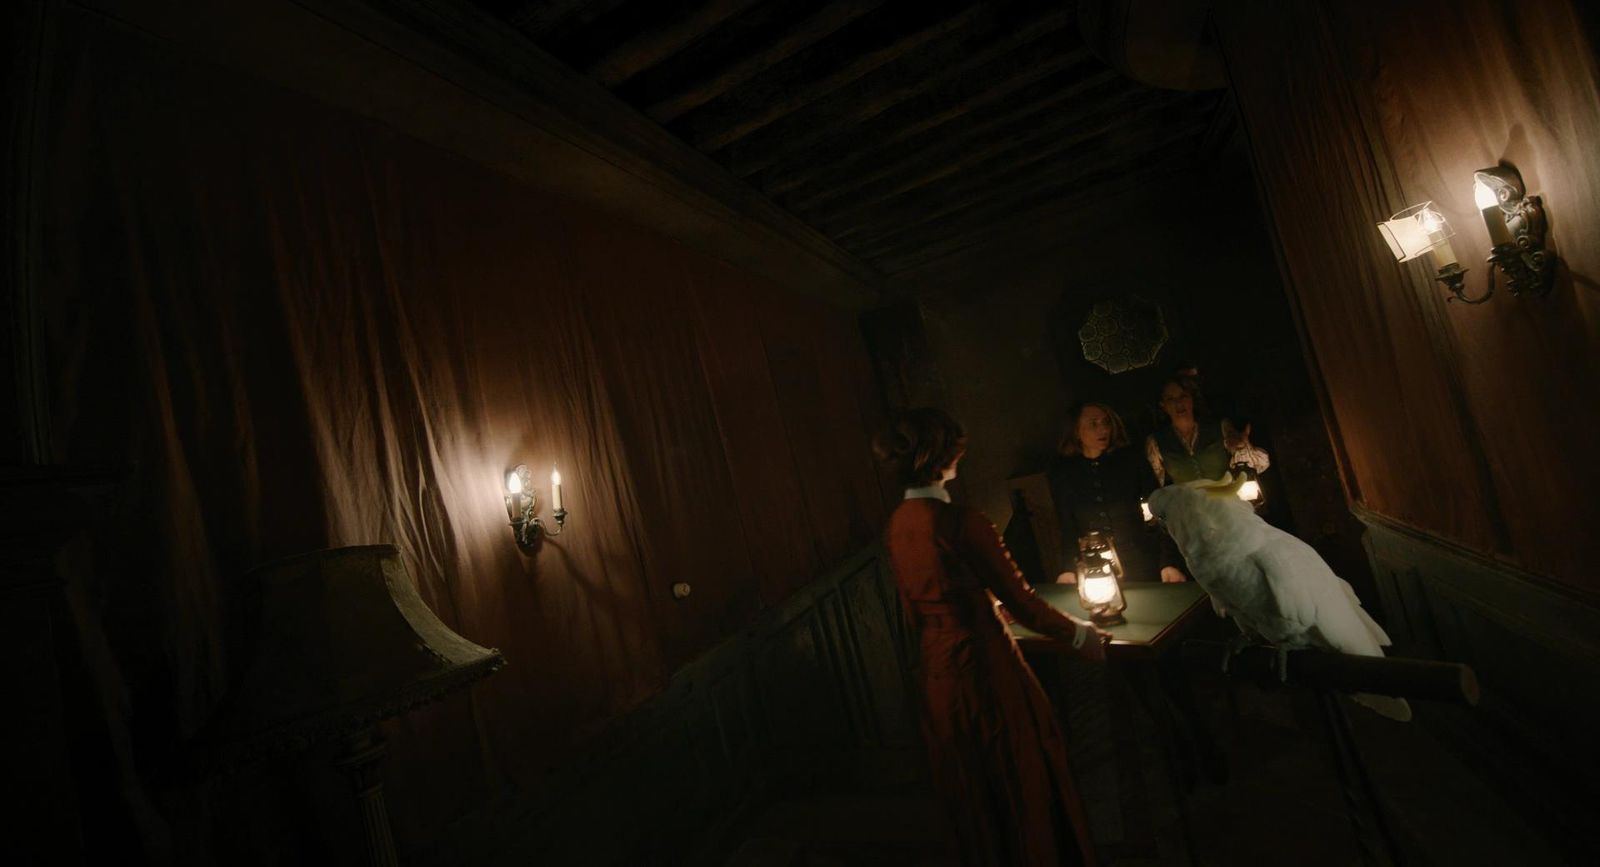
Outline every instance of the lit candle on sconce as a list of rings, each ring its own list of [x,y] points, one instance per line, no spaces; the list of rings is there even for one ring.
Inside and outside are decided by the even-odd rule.
[[[1507,224],[1505,212],[1501,207],[1496,192],[1480,177],[1475,177],[1474,186],[1475,205],[1479,208],[1493,246],[1513,244],[1514,240]]]
[[[508,473],[505,480],[507,492],[505,502],[509,519],[515,524],[524,518],[525,506],[525,487],[523,477],[525,473],[525,468],[520,467]]]
[[[568,514],[563,507],[560,472],[553,467],[551,475],[554,528],[548,527],[538,515],[538,494],[530,485],[530,475],[526,465],[519,465],[505,476],[505,504],[517,544],[524,550],[531,552],[538,547],[543,537],[559,535],[562,531]]]
[[[1457,264],[1458,260],[1448,239],[1453,234],[1442,216],[1432,208],[1423,210],[1419,216],[1419,221],[1435,263],[1435,267],[1441,270],[1452,264]]]
[[[1541,197],[1527,194],[1521,174],[1513,165],[1501,164],[1474,172],[1474,204],[1479,208],[1491,241],[1485,297],[1492,294],[1500,279],[1513,295],[1529,294],[1541,297],[1550,291],[1556,271],[1557,258],[1545,245],[1548,224]]]

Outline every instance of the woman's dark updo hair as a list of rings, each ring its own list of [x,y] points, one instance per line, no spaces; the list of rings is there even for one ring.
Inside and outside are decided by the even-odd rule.
[[[873,447],[878,459],[893,469],[900,484],[910,488],[929,485],[941,479],[945,470],[964,454],[966,447],[966,435],[961,425],[945,412],[931,408],[918,408],[902,412],[874,438]]]

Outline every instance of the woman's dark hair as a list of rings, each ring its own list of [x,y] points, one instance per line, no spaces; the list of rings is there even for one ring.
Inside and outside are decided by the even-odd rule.
[[[1197,418],[1209,416],[1203,395],[1198,388],[1198,378],[1185,376],[1180,372],[1176,372],[1163,380],[1157,390],[1157,419],[1163,419],[1167,418],[1165,411],[1161,404],[1161,395],[1169,385],[1175,385],[1185,392],[1191,399],[1194,414]]]
[[[1068,413],[1067,426],[1058,443],[1058,450],[1062,455],[1075,456],[1081,453],[1082,446],[1078,431],[1078,426],[1084,412],[1091,407],[1098,408],[1105,412],[1111,424],[1111,436],[1108,450],[1113,450],[1128,445],[1129,440],[1124,423],[1117,412],[1110,405],[1096,401],[1084,401],[1075,405]]]
[[[1162,380],[1157,389],[1157,397],[1156,401],[1158,409],[1160,409],[1164,393],[1168,386],[1177,386],[1193,400],[1197,397],[1194,389],[1190,383],[1177,376],[1171,376]]]
[[[893,469],[899,484],[909,487],[926,486],[942,478],[944,470],[951,466],[966,451],[966,435],[960,424],[942,410],[930,408],[915,408],[900,413],[874,438],[873,447],[878,459]]]
[[[1157,392],[1159,397],[1160,393],[1165,391],[1166,387],[1174,384],[1192,397],[1194,396],[1194,389],[1190,381],[1183,377],[1177,375],[1173,375],[1163,379],[1159,385]]]

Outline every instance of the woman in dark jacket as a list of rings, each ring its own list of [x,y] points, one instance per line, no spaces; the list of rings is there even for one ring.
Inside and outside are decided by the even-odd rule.
[[[945,487],[966,447],[962,428],[941,410],[923,409],[906,412],[873,443],[879,456],[894,469],[905,489],[904,499],[890,517],[884,538],[903,608],[917,629],[920,652],[917,675],[921,722],[934,787],[941,796],[960,844],[963,864],[1048,867],[1095,864],[1085,814],[1068,765],[1067,750],[1057,715],[990,601],[991,592],[1020,623],[1057,640],[1080,657],[1103,660],[1106,635],[1091,624],[1064,615],[1039,598],[1023,580],[993,525],[979,511],[952,504]]]
[[[1135,449],[1128,448],[1128,436],[1119,415],[1105,403],[1087,402],[1077,405],[1070,414],[1067,430],[1058,446],[1059,455],[1047,471],[1061,538],[1062,561],[1058,583],[1075,582],[1074,566],[1079,539],[1093,530],[1112,536],[1123,567],[1125,580],[1176,583],[1187,579],[1181,568],[1181,555],[1163,532],[1146,524],[1139,504],[1157,485],[1150,468]]]

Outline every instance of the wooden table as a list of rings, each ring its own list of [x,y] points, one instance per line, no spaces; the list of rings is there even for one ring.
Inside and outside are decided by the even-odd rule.
[[[1163,656],[1177,645],[1183,634],[1203,615],[1209,604],[1206,594],[1195,582],[1174,584],[1144,583],[1126,583],[1122,588],[1127,607],[1123,614],[1126,622],[1105,628],[1112,636],[1107,657],[1122,659],[1147,659]],[[1088,617],[1078,602],[1076,585],[1050,584],[1035,587],[1036,594],[1059,610],[1080,618]],[[1058,643],[1019,624],[1011,624],[1010,629],[1024,651],[1058,651],[1063,649]]]
[[[1158,854],[1154,827],[1150,824],[1151,806],[1139,767],[1141,750],[1135,738],[1130,704],[1141,706],[1154,722],[1189,861],[1195,862],[1185,803],[1186,792],[1201,773],[1214,777],[1221,754],[1194,703],[1176,651],[1186,634],[1209,615],[1210,603],[1204,591],[1194,582],[1175,584],[1140,583],[1123,585],[1125,622],[1104,628],[1111,634],[1104,675],[1092,673],[1101,667],[1060,660],[1071,648],[1015,623],[1009,627],[1064,718],[1077,719],[1078,725],[1068,723],[1069,739],[1110,740],[1119,779],[1112,782],[1119,815],[1091,824],[1110,829],[1116,840],[1097,841],[1109,854],[1138,857]],[[1074,585],[1036,585],[1037,595],[1061,611],[1084,618]],[[1080,679],[1108,676],[1122,685],[1105,698],[1112,704],[1100,711],[1082,704],[1095,691],[1091,687],[1074,696],[1075,686],[1088,687]],[[1096,753],[1094,743],[1074,743],[1074,753]]]

